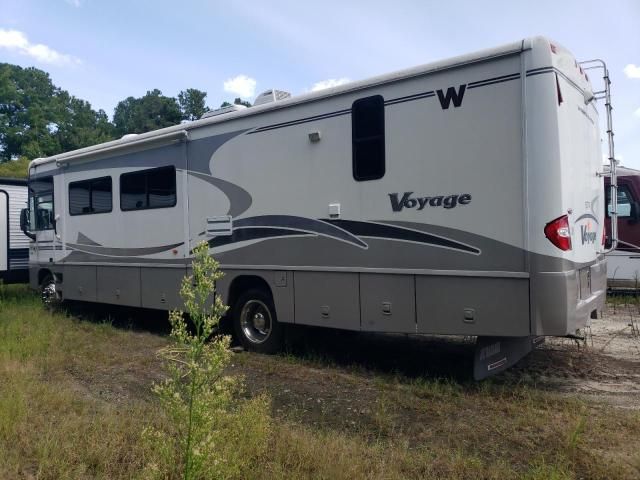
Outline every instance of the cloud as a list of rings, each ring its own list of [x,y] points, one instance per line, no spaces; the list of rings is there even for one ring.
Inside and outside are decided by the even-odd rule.
[[[82,0],[65,0],[65,2],[77,8],[81,7],[82,5]]]
[[[640,108],[637,108],[634,112],[634,116],[639,117],[640,119]]]
[[[634,64],[628,64],[623,70],[625,74],[628,78],[640,79],[640,66],[638,66]]]
[[[8,30],[0,28],[0,48],[4,48],[31,57],[37,61],[44,63],[61,66],[68,65],[76,65],[81,63],[80,59],[70,55],[61,53],[43,44],[34,44],[30,42],[25,34],[17,30]]]
[[[249,98],[254,96],[257,82],[252,78],[242,74],[235,77],[228,79],[224,82],[224,91],[236,94],[244,98]]]
[[[316,91],[334,87],[345,84],[350,82],[350,79],[344,77],[337,79],[329,79],[317,82],[311,87],[311,91],[314,92]]]

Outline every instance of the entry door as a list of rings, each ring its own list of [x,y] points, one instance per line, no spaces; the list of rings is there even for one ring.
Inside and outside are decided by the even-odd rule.
[[[61,253],[61,234],[62,222],[59,222],[60,216],[56,214],[60,207],[56,208],[55,201],[54,180],[52,176],[43,176],[43,177],[32,179],[29,184],[30,194],[29,198],[31,217],[30,221],[31,229],[36,237],[36,255],[38,263],[53,263],[58,260]]]

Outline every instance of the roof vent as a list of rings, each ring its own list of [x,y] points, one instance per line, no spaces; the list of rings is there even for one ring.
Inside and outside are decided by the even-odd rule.
[[[264,92],[257,96],[254,102],[253,106],[256,106],[264,104],[283,100],[291,97],[291,93],[283,91],[274,89],[272,89]]]
[[[208,118],[220,115],[234,112],[243,110],[247,108],[247,106],[234,104],[229,106],[223,107],[217,109],[211,110],[205,113],[200,117],[201,119]]]

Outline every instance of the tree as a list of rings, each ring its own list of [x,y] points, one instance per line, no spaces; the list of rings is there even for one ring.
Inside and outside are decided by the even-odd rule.
[[[55,136],[63,152],[73,150],[87,146],[105,142],[115,138],[115,131],[106,114],[102,109],[97,112],[93,110],[88,102],[76,98],[63,91],[61,95],[62,104],[66,106],[59,115],[59,119],[55,125]],[[53,124],[49,127],[53,128]]]
[[[0,155],[3,160],[9,160],[24,155],[30,158],[58,153],[60,148],[50,130],[49,126],[59,111],[55,97],[61,92],[52,83],[47,73],[33,68],[24,69],[15,65],[5,64],[0,64]]]
[[[238,105],[242,105],[248,107],[248,108],[253,106],[252,105],[251,103],[247,101],[243,101],[240,97],[238,97],[234,100],[234,104]]]
[[[8,64],[0,64],[0,162],[24,156],[31,159],[38,157],[54,155],[59,153],[84,147],[112,139],[114,134],[113,129],[104,111],[94,111],[89,103],[72,96],[66,91],[55,86],[46,72],[33,68],[25,68]]]
[[[234,100],[233,104],[237,105],[241,105],[247,107],[247,108],[252,107],[251,103],[247,101],[243,101],[240,97],[238,97]],[[229,101],[225,101],[220,105],[220,108],[229,107],[233,105]]]
[[[161,90],[155,89],[147,92],[144,96],[139,98],[129,97],[117,104],[114,113],[113,121],[116,133],[121,136],[122,135],[132,133],[142,133],[178,124],[182,118],[182,114],[176,98],[163,96]]]
[[[182,114],[182,119],[191,121],[201,118],[203,114],[210,110],[205,104],[205,100],[207,93],[197,89],[189,88],[189,89],[179,92],[178,97],[178,101]]]

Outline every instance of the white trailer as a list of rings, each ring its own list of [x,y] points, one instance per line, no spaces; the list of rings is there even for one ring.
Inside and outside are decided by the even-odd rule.
[[[20,218],[21,210],[27,206],[27,180],[0,178],[0,280],[4,283],[28,282],[29,238],[20,230]]]
[[[607,277],[609,289],[627,289],[636,290],[640,289],[640,171],[632,168],[617,166],[616,170],[617,212],[617,247],[607,254]],[[606,231],[611,233],[611,214],[613,207],[612,196],[610,192],[611,176],[609,169],[605,166],[605,197],[607,201],[606,222]]]
[[[362,331],[465,335],[478,336],[476,375],[477,379],[512,365],[543,335],[575,335],[604,304],[606,275],[602,243],[604,210],[598,118],[589,79],[567,50],[543,37],[534,37],[496,48],[296,97],[264,92],[271,102],[31,162],[30,166],[30,228],[37,237],[30,259],[32,287],[54,289],[59,298],[163,309],[179,306],[178,282],[189,269],[192,247],[205,239],[227,275],[216,288],[231,309],[236,334],[246,347],[265,352],[276,350],[282,338],[282,325],[292,323]]]

